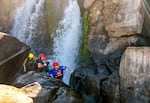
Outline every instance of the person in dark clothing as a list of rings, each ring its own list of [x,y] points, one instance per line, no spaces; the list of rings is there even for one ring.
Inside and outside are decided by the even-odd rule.
[[[23,72],[25,73],[29,71],[35,71],[36,66],[35,57],[33,53],[29,53],[28,57],[24,60],[23,65],[23,69],[24,71]]]
[[[46,60],[46,55],[44,53],[40,53],[39,55],[39,59],[36,60],[37,66],[37,71],[40,72],[45,72],[45,74],[48,70],[49,61]]]

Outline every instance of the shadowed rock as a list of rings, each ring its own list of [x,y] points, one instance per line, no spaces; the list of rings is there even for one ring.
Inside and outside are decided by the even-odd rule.
[[[31,88],[23,89],[28,91],[30,92],[28,93],[26,93],[31,95],[29,96],[33,96],[32,97],[34,101],[34,103],[84,103],[83,100],[77,92],[72,90],[72,89],[60,80],[55,79],[48,76],[48,75],[41,73],[39,73],[32,71],[28,72],[27,73],[22,75],[18,77],[14,83],[15,86],[20,87],[24,86],[25,85],[29,84],[29,87],[31,82],[31,84],[35,82],[35,81],[38,82],[41,86],[43,88],[37,88],[36,89],[37,91],[40,90],[37,96],[33,97],[34,96],[34,92],[32,92],[33,93],[32,95],[31,92],[34,88],[33,89]],[[35,93],[37,93],[36,90]]]
[[[0,32],[0,83],[11,83],[15,78],[16,73],[18,72],[21,67],[24,60],[30,49],[28,46],[18,40],[14,37],[8,35],[4,33]]]

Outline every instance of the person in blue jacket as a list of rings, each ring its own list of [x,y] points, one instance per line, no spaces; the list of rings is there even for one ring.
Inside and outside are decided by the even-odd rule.
[[[53,68],[49,69],[48,74],[53,77],[57,79],[58,79],[62,80],[63,76],[64,69],[65,71],[66,69],[70,71],[70,70],[71,69],[66,66],[59,66],[59,63],[55,61],[55,62],[52,63]]]

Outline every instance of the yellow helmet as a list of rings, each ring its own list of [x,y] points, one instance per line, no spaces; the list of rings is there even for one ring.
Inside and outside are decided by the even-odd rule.
[[[34,55],[33,53],[29,53],[28,58],[33,59]]]

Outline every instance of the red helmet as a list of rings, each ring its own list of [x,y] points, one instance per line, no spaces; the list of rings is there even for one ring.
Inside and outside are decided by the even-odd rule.
[[[40,53],[39,56],[39,58],[44,59],[46,58],[46,55],[42,53]]]
[[[52,63],[52,66],[58,66],[59,64],[59,63],[55,61],[55,62]]]

